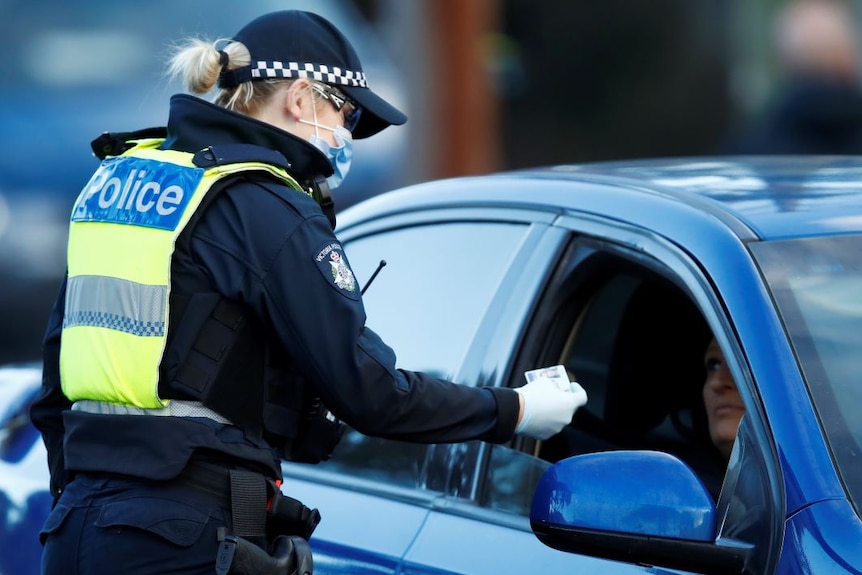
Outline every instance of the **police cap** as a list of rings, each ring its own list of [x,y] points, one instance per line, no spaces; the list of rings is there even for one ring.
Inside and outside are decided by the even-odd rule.
[[[355,139],[366,138],[391,125],[401,125],[407,120],[406,115],[384,100],[370,89],[357,54],[345,36],[330,22],[317,14],[295,10],[286,10],[265,14],[248,23],[232,39],[248,47],[251,57],[251,65],[224,73],[219,81],[220,88],[234,86],[241,82],[280,78],[305,78],[333,85],[359,104],[362,110],[359,122],[352,132]]]

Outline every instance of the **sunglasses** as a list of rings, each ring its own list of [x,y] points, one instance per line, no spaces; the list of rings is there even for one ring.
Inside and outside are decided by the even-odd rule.
[[[313,89],[325,99],[331,102],[337,111],[343,113],[344,122],[344,126],[348,131],[352,132],[357,126],[361,116],[362,108],[353,100],[349,98],[341,92],[331,86],[324,84],[312,83]]]

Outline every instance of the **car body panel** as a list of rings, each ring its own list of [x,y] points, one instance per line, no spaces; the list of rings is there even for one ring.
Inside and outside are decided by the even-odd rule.
[[[361,482],[324,483],[318,475],[303,480],[304,471],[299,464],[286,464],[285,469],[286,478],[283,487],[285,492],[307,504],[321,508],[322,520],[312,540],[316,573],[323,575],[339,575],[396,573],[402,556],[413,542],[428,515],[427,500],[413,504],[407,497],[399,499],[391,492],[384,495],[375,494],[371,486],[364,490]]]
[[[484,522],[480,519],[443,510],[434,512],[430,515],[420,535],[409,551],[402,567],[404,575],[431,575],[481,573],[540,573],[550,575],[567,575],[580,572],[601,574],[608,573],[643,573],[639,567],[574,555],[561,556],[559,552],[542,545],[529,530],[528,521],[518,521],[515,529],[507,523]]]
[[[525,184],[536,186],[527,203],[555,209],[567,208],[600,213],[653,227],[661,223],[669,224],[668,234],[673,235],[674,221],[666,219],[670,214],[654,214],[652,201],[645,205],[639,198],[648,201],[645,193],[680,199],[680,208],[692,206],[703,212],[704,219],[710,215],[722,219],[741,239],[746,239],[743,229],[747,226],[754,235],[763,239],[801,237],[818,233],[845,233],[862,231],[862,219],[855,215],[862,205],[858,192],[862,183],[858,161],[852,157],[812,156],[804,157],[715,158],[711,161],[692,158],[607,162],[577,166],[558,166],[541,170],[524,170],[481,177],[471,185],[475,201],[486,199],[491,205],[511,194],[516,204]],[[411,195],[387,196],[365,204],[366,209],[379,209],[377,203],[386,203],[390,211],[401,210],[415,200],[429,207],[457,200],[459,188],[472,179],[465,178],[411,186]],[[585,197],[572,191],[566,182],[581,182],[609,186],[605,198],[597,194]],[[630,194],[626,188],[640,189],[640,193]],[[353,212],[361,217],[364,210]]]
[[[782,556],[779,565],[779,573],[859,573],[862,569],[862,553],[859,548],[862,537],[862,526],[857,515],[846,500],[837,498],[833,500],[822,501],[805,509],[788,520],[783,548],[787,550]],[[801,570],[800,565],[804,565],[806,570]]]
[[[653,187],[679,191],[689,196],[696,194],[722,204],[722,210],[731,212],[765,240],[816,234],[845,233],[849,230],[859,230],[862,223],[848,208],[858,210],[862,204],[858,193],[862,177],[857,160],[853,157],[823,156],[795,157],[761,156],[757,158],[719,158],[709,162],[682,158],[659,162],[647,160],[619,163],[606,163],[594,170],[588,166],[580,171],[648,181]]]

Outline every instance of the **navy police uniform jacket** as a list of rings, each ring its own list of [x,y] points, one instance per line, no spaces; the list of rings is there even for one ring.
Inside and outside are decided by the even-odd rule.
[[[518,410],[518,396],[510,389],[465,387],[420,373],[396,369],[396,355],[366,324],[366,317],[358,289],[349,290],[331,278],[330,264],[320,257],[334,251],[342,258],[346,257],[321,207],[307,195],[277,183],[238,179],[217,196],[191,231],[193,237],[173,255],[171,271],[171,293],[213,292],[244,305],[284,358],[338,418],[363,434],[421,443],[443,443],[479,439],[491,442],[508,441],[514,432]],[[214,453],[247,463],[271,476],[280,477],[280,453],[274,447],[236,427],[201,418],[93,414],[72,410],[60,387],[59,355],[65,291],[65,281],[51,314],[44,342],[43,389],[31,409],[31,420],[42,433],[48,452],[52,492],[56,499],[67,481],[67,471],[115,473],[154,480],[166,480],[178,476],[195,453]],[[284,154],[299,182],[314,174],[331,172],[327,159],[310,144],[272,126],[187,95],[175,95],[171,101],[166,148],[190,152],[221,144],[252,144]]]

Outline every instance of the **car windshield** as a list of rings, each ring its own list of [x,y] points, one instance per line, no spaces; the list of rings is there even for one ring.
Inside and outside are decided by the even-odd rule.
[[[851,235],[766,242],[753,245],[752,250],[766,277],[793,345],[848,493],[858,509],[862,503],[862,466],[858,466],[858,454],[862,448],[862,385],[859,380],[859,360],[862,352],[862,235]]]

